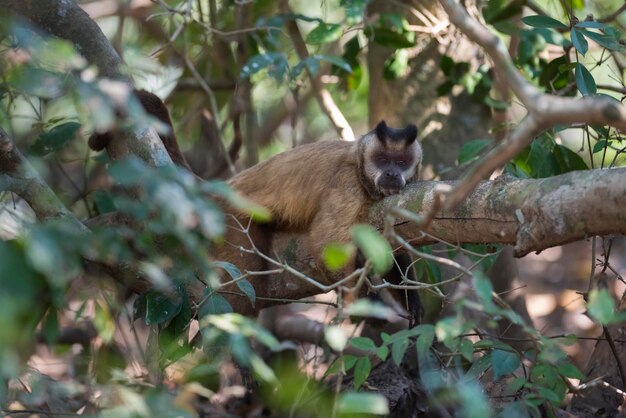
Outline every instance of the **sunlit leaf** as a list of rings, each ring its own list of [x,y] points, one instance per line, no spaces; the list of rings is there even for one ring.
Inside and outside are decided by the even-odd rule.
[[[387,80],[394,80],[400,78],[407,73],[409,66],[409,55],[406,49],[397,49],[392,55],[392,56],[385,61],[384,65],[383,74],[383,78]]]
[[[319,45],[332,42],[337,40],[341,37],[342,31],[342,26],[338,24],[334,24],[326,23],[322,22],[307,35],[306,39],[306,43],[313,45]]]
[[[383,395],[374,393],[365,393],[361,392],[357,393],[346,392],[341,394],[338,400],[337,412],[344,414],[370,414],[379,416],[382,415],[388,415],[390,411],[389,410],[388,401]]]
[[[351,244],[334,244],[332,243],[325,246],[322,255],[326,267],[331,271],[337,271],[345,267],[346,265],[354,255],[356,248]]]
[[[340,5],[344,8],[345,12],[346,22],[349,25],[353,25],[359,23],[363,20],[363,16],[367,5],[372,0],[341,0]]]
[[[371,262],[373,271],[378,274],[383,274],[387,272],[391,269],[393,263],[392,250],[390,245],[387,240],[370,225],[356,225],[351,229],[352,239],[364,255],[367,260]]]
[[[335,326],[327,326],[324,331],[325,340],[331,348],[337,352],[342,352],[347,344],[348,337],[345,331],[341,327]]]
[[[614,319],[615,307],[615,302],[613,298],[605,288],[594,288],[589,294],[589,300],[587,304],[588,312],[593,319],[601,324],[609,324]]]

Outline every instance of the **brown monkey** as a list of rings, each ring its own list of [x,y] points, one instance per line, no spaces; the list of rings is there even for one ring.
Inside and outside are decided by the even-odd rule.
[[[318,267],[323,267],[322,253],[325,246],[330,243],[345,243],[351,240],[350,230],[355,224],[367,222],[367,213],[372,203],[386,196],[399,193],[406,184],[417,177],[422,157],[422,148],[416,140],[417,132],[415,125],[409,125],[402,129],[389,128],[383,120],[374,130],[363,136],[356,142],[324,141],[303,145],[277,155],[246,170],[233,177],[229,182],[234,189],[253,201],[269,209],[272,215],[271,229],[292,232],[305,232],[309,250],[315,259]],[[415,280],[409,254],[396,254],[396,266],[384,278],[395,284],[401,283],[403,273],[407,270],[410,280]],[[408,291],[398,295],[398,299],[415,319],[419,319],[422,307],[417,291]],[[334,282],[347,272],[332,273],[325,271],[328,282]]]
[[[367,222],[367,212],[373,202],[401,191],[406,184],[417,177],[422,157],[422,148],[416,140],[417,128],[411,124],[402,129],[389,128],[383,120],[376,128],[355,142],[323,141],[300,146],[270,158],[234,176],[228,183],[237,191],[254,202],[268,208],[273,218],[270,225],[251,224],[249,233],[258,249],[267,254],[270,248],[272,231],[307,233],[308,249],[323,272],[322,251],[328,243],[345,243],[351,241],[350,230],[355,224]],[[235,247],[249,247],[248,237],[237,230],[238,224],[246,226],[249,220],[246,215],[234,213],[224,240],[229,244],[216,248],[215,259],[232,262],[243,271],[265,270],[267,266],[261,258],[249,253],[236,254]],[[171,122],[166,108],[158,97],[144,91],[138,91],[137,95],[146,111],[171,127]],[[409,279],[415,280],[408,254],[398,254],[396,258],[396,267],[383,278],[395,284],[402,283],[403,272],[408,271]],[[422,307],[416,290],[401,293],[398,298],[413,317],[419,319]],[[188,169],[172,130],[172,135],[160,135],[174,162]],[[99,141],[90,139],[89,144],[93,149],[103,149],[111,138],[100,134]],[[346,272],[333,273],[325,271],[329,283],[335,281]]]

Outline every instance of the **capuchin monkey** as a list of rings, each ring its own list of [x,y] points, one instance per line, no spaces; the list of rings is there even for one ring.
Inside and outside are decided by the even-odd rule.
[[[347,243],[351,241],[351,228],[356,224],[367,222],[369,209],[373,202],[401,192],[406,184],[417,178],[422,157],[422,149],[417,139],[417,128],[412,123],[401,129],[389,128],[383,120],[374,129],[354,142],[334,141],[321,141],[300,146],[272,157],[235,175],[227,182],[240,194],[269,210],[271,214],[271,224],[251,224],[244,235],[240,226],[248,226],[250,216],[225,207],[226,212],[232,214],[225,237],[225,244],[215,248],[213,252],[215,259],[231,262],[242,271],[262,271],[269,267],[259,255],[237,250],[241,247],[250,248],[250,238],[259,251],[269,255],[272,234],[276,232],[303,233],[309,250],[318,268],[323,272],[328,283],[335,282],[362,265],[364,259],[358,254],[347,268],[338,272],[331,272],[324,268],[323,251],[326,245],[332,243]],[[178,165],[189,168],[178,146],[167,110],[159,98],[145,91],[137,91],[136,95],[147,112],[170,126],[171,134],[160,136],[167,150]],[[416,281],[409,253],[396,253],[394,266],[391,271],[381,277],[389,283],[402,284],[405,277],[412,282]],[[390,290],[409,314],[410,323],[420,322],[422,306],[417,290]],[[111,139],[105,135],[93,135],[88,142],[93,149],[103,149]]]

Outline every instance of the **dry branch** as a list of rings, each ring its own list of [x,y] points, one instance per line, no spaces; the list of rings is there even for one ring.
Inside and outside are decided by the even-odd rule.
[[[320,79],[310,72],[307,66],[306,71],[309,76],[312,86],[313,93],[321,109],[326,115],[334,128],[342,140],[347,141],[354,141],[355,137],[354,132],[343,114],[335,102],[330,93],[323,85]],[[286,26],[300,60],[306,60],[309,56],[308,49],[297,24],[296,20],[291,19],[286,22]],[[281,2],[281,8],[284,13],[293,13],[286,1]]]
[[[528,111],[527,115],[515,129],[511,131],[505,140],[487,154],[483,161],[472,169],[458,186],[445,197],[445,206],[450,209],[459,204],[481,180],[485,179],[496,169],[501,167],[522,150],[540,133],[558,124],[569,125],[580,123],[591,123],[613,126],[626,133],[626,107],[610,99],[598,97],[587,97],[580,99],[553,96],[543,93],[523,77],[514,64],[505,45],[499,37],[469,15],[462,5],[453,0],[440,0],[441,5],[449,15],[451,22],[456,26],[470,39],[482,47],[492,60],[500,78],[505,81]]]

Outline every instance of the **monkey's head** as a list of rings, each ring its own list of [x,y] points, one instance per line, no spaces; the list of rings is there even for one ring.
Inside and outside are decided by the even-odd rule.
[[[387,196],[399,193],[407,183],[416,178],[422,158],[422,149],[420,144],[416,141],[417,129],[415,125],[409,123],[405,128],[397,129],[388,127],[385,121],[381,121],[374,130],[362,137],[359,141],[358,154],[359,172],[363,186],[372,198],[377,200]]]

